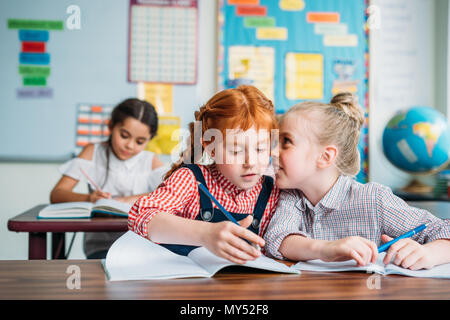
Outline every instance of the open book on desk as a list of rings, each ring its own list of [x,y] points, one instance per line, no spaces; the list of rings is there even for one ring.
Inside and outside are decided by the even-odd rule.
[[[371,263],[365,266],[357,266],[356,261],[352,260],[337,262],[325,262],[321,260],[312,260],[304,262],[300,262],[290,267],[299,270],[309,271],[328,272],[353,271],[363,271],[369,273],[378,273],[384,275],[395,274],[413,277],[432,278],[439,278],[450,279],[450,263],[437,266],[429,270],[424,269],[415,271],[403,268],[393,264],[384,265],[383,260],[386,254],[387,253],[380,253],[375,263]]]
[[[177,278],[200,277],[211,277],[220,270],[229,266],[236,266],[240,265],[219,257],[215,255],[203,247],[199,247],[193,250],[186,256],[178,255],[167,249],[142,237],[131,231],[128,231],[113,243],[102,263],[109,281],[130,280],[168,279]],[[249,261],[241,266],[277,272],[284,273],[300,274],[300,271],[290,268],[284,264],[262,255],[253,261]]]
[[[121,202],[111,199],[100,199],[94,203],[88,202],[70,202],[51,204],[43,208],[39,213],[37,219],[65,219],[86,218],[90,218],[94,216],[111,216],[128,217],[128,214],[132,206],[132,204]]]

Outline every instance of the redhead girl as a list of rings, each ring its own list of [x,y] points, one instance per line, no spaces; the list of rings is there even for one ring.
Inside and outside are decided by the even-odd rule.
[[[279,191],[273,184],[273,179],[265,174],[269,166],[271,153],[270,132],[277,124],[272,103],[259,90],[252,86],[240,86],[235,89],[227,89],[216,94],[194,114],[198,130],[192,122],[190,126],[190,145],[183,156],[166,175],[166,179],[157,190],[150,194],[142,197],[134,204],[129,215],[129,229],[154,242],[160,243],[177,253],[186,254],[195,246],[204,246],[216,255],[240,264],[255,259],[262,253],[248,242],[264,247],[263,235],[277,204]],[[204,184],[210,192],[235,219],[240,222],[240,226],[234,224],[227,219],[199,189],[197,182]],[[211,161],[205,162],[208,157]]]

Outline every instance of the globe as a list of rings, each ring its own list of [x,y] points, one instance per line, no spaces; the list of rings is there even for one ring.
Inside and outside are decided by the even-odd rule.
[[[433,108],[421,106],[417,106],[399,112],[390,119],[385,128],[383,134],[383,150],[386,157],[395,167],[412,174],[431,174],[445,168],[450,163],[450,130],[446,119],[443,115]]]

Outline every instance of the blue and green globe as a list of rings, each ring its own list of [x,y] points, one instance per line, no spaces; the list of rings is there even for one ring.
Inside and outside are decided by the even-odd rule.
[[[401,111],[391,118],[384,130],[383,137],[383,151],[389,161],[398,168],[404,171],[415,174],[428,174],[438,171],[450,163],[450,130],[447,121],[443,115],[433,108],[420,106]]]

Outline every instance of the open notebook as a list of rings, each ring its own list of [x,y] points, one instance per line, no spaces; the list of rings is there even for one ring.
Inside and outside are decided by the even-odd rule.
[[[111,199],[100,199],[94,203],[88,202],[70,202],[51,204],[43,208],[39,213],[37,219],[64,219],[85,218],[89,218],[93,216],[109,216],[107,215],[127,217],[132,205],[127,203],[121,202]]]
[[[220,270],[226,267],[239,265],[219,257],[218,257],[203,247],[196,248],[190,252],[188,256],[179,255],[130,231],[129,231],[113,243],[102,263],[109,280],[113,281],[124,280],[137,280],[160,279],[182,278],[193,277],[211,277]],[[261,255],[257,260],[247,262],[242,266],[253,268],[283,273],[299,274],[301,272],[274,260]]]
[[[299,262],[291,267],[298,270],[326,272],[355,271],[363,271],[369,273],[377,273],[385,275],[396,274],[413,277],[434,278],[441,278],[450,279],[450,263],[437,266],[429,270],[419,270],[415,271],[403,268],[392,264],[384,265],[383,260],[386,254],[387,253],[381,253],[378,257],[376,263],[366,265],[361,267],[357,266],[356,261],[352,260],[337,262],[325,262],[321,260],[312,260],[305,262]]]

